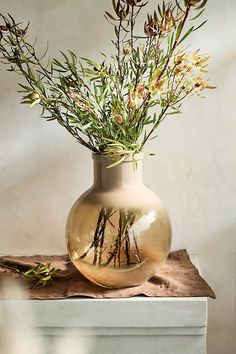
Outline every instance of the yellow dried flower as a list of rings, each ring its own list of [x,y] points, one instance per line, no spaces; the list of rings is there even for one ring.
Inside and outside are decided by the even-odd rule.
[[[174,59],[174,66],[175,64],[174,73],[177,75],[182,75],[188,72],[190,73],[193,70],[198,70],[201,72],[208,72],[204,69],[207,67],[208,61],[212,57],[199,54],[199,50],[196,51],[192,54],[188,54],[184,53],[180,50]]]
[[[159,27],[160,31],[160,33],[164,34],[170,32],[173,27],[175,23],[174,17],[172,12],[170,8],[163,13],[163,15],[162,20]]]
[[[150,93],[148,89],[145,85],[138,85],[136,89],[134,90],[130,90],[128,96],[128,106],[131,107],[139,107],[148,96]]]
[[[193,81],[193,89],[197,91],[201,91],[207,88],[208,84],[207,79],[206,81],[203,77],[200,76],[196,77]]]
[[[190,59],[190,55],[186,54],[177,54],[174,59],[174,66],[175,64],[174,72],[176,75],[180,75],[186,73],[186,72],[191,70],[192,69],[192,65],[189,60]]]
[[[211,86],[209,85],[207,80],[206,80],[201,76],[199,76],[194,79],[193,80],[193,91],[196,92],[201,91],[205,89],[214,89],[217,87]]]
[[[192,57],[192,63],[195,68],[205,68],[207,65],[207,61],[211,59],[211,57],[209,56],[207,56],[199,54],[199,50],[195,51]]]
[[[161,70],[160,69],[156,69],[152,74],[149,81],[150,83],[150,90],[153,91],[158,92],[163,91],[163,86],[166,80],[160,79]]]
[[[151,84],[152,90],[156,92],[159,92],[163,90],[164,80],[156,79],[154,79]]]
[[[129,45],[127,45],[127,46],[123,48],[123,53],[124,55],[128,55],[131,54],[132,50],[131,46]]]

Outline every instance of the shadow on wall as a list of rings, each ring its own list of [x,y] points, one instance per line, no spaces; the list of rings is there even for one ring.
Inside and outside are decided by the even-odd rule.
[[[88,186],[91,177],[89,168],[80,168],[77,154],[71,154],[71,147],[69,144],[67,148],[59,153],[57,149],[52,152],[47,154],[47,149],[43,146],[43,151],[40,155],[36,150],[30,155],[22,155],[16,162],[9,161],[9,165],[2,171],[1,182],[0,205],[1,213],[0,217],[1,241],[1,247],[4,252],[25,253],[36,252],[37,248],[41,252],[47,254],[48,250],[54,249],[55,253],[64,248],[64,229],[67,215],[75,200]],[[79,146],[75,142],[75,153],[79,148],[82,156],[87,153]]]
[[[219,230],[217,233],[208,238],[208,241],[202,242],[198,248],[198,254],[201,255],[200,258],[201,269],[204,275],[209,280],[212,287],[216,294],[216,300],[209,300],[209,318],[208,345],[211,350],[210,353],[219,354],[223,353],[227,354],[235,352],[236,342],[235,334],[236,332],[236,306],[235,279],[228,275],[235,275],[236,265],[236,223],[226,229]],[[224,247],[227,243],[229,247]]]

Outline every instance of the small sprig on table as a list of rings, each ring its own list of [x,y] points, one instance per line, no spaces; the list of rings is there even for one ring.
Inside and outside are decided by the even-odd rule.
[[[37,263],[37,266],[34,267],[23,273],[24,277],[29,279],[32,283],[32,288],[41,288],[47,286],[52,286],[54,283],[54,278],[55,276],[60,270],[52,266],[50,262],[45,265],[41,263]]]
[[[53,267],[51,263],[44,264],[39,262],[36,262],[37,265],[31,268],[26,271],[21,270],[18,266],[9,265],[3,260],[4,261],[0,261],[0,267],[6,269],[7,269],[19,275],[23,278],[30,280],[32,289],[41,288],[48,286],[52,286],[54,283],[55,275],[61,270],[54,267]]]

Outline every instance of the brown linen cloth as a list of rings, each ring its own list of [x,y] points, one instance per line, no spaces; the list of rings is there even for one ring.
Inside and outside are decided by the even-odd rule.
[[[94,298],[127,298],[140,295],[144,295],[150,297],[208,297],[215,298],[215,294],[203,278],[200,276],[198,271],[191,262],[186,249],[170,253],[166,262],[161,268],[156,276],[152,277],[150,280],[139,286],[120,289],[108,289],[100,287],[92,283],[79,273],[74,266],[69,260],[68,256],[14,256],[0,258],[1,263],[4,262],[7,267],[16,266],[24,271],[34,266],[36,262],[46,263],[51,262],[53,266],[62,270],[56,276],[54,285],[39,289],[30,289],[29,284],[23,279],[19,279],[18,275],[12,273],[5,267],[0,267],[0,279],[11,277],[24,286],[27,291],[27,295],[29,299],[60,299],[80,296]],[[0,299],[3,297],[0,290]]]

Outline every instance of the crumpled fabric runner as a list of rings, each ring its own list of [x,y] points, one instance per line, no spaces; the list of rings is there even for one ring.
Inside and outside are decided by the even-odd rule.
[[[0,280],[10,278],[22,285],[26,292],[29,299],[39,299],[43,300],[60,299],[75,297],[106,298],[127,298],[142,295],[149,297],[208,297],[215,298],[215,294],[208,284],[200,275],[197,269],[192,263],[186,250],[179,250],[181,251],[171,252],[166,262],[160,269],[157,274],[148,281],[139,286],[120,289],[108,289],[100,287],[90,282],[81,274],[77,270],[69,259],[67,255],[61,256],[9,256],[0,258],[1,262],[4,262],[6,266],[16,266],[24,271],[36,265],[35,262],[50,263],[57,268],[62,270],[56,276],[54,285],[39,289],[31,289],[29,283],[6,268],[0,266]],[[0,300],[3,296],[0,289]]]

